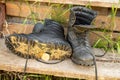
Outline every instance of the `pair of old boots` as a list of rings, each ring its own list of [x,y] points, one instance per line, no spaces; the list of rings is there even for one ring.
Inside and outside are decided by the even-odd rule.
[[[7,37],[5,41],[6,46],[14,53],[25,58],[34,58],[38,60],[42,60],[46,62],[49,61],[59,61],[63,60],[67,57],[71,57],[72,61],[78,64],[85,65],[93,65],[93,52],[90,45],[89,44],[88,37],[89,29],[94,27],[91,24],[94,19],[96,16],[96,12],[92,10],[86,8],[84,7],[79,6],[71,8],[70,13],[68,29],[67,34],[67,39],[65,39],[64,30],[62,26],[57,22],[49,19],[45,19],[45,23],[44,24],[38,23],[34,26],[33,32],[30,34],[13,34]]]

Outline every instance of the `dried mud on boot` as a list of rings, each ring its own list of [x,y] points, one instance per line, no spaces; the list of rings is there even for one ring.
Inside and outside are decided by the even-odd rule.
[[[66,57],[66,56],[69,57],[71,52],[71,50],[69,48],[65,47],[63,46],[65,45],[59,44],[55,44],[57,45],[48,43],[46,44],[47,43],[42,43],[36,40],[35,41],[31,40],[28,41],[27,38],[23,37],[15,36],[11,36],[8,38],[6,38],[5,43],[10,50],[14,53],[22,57],[27,58],[25,57],[29,55],[29,58],[31,58],[42,59],[46,61],[51,60],[60,60]],[[30,43],[30,48],[29,48],[30,50],[28,55],[27,49],[28,51],[28,43]]]

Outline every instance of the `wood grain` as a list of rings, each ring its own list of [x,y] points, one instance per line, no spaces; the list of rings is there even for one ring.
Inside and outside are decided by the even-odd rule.
[[[17,33],[23,33],[28,34],[32,32],[34,25],[30,24],[26,24],[14,23],[10,23],[9,22],[8,27],[6,30],[6,26],[4,23],[3,32],[5,35],[9,35],[8,32],[8,30],[10,34]],[[102,37],[100,37],[95,34],[91,32],[90,33],[90,37],[89,35],[90,43],[91,46],[95,44],[95,42],[101,38]],[[109,34],[110,34],[110,32],[102,33],[104,32],[98,31],[93,31],[100,35],[105,36]],[[119,33],[113,33],[113,38],[115,38],[115,39],[119,37]],[[65,27],[64,30],[66,32],[64,32],[66,36],[67,32],[67,27]],[[104,40],[103,37],[102,39]]]
[[[120,5],[117,4],[119,3],[119,0],[38,0],[37,2],[47,2],[47,3],[61,3],[61,4],[84,5],[84,6],[88,4],[90,4],[91,6],[97,6],[97,7],[112,7],[113,4],[119,8],[120,8]],[[29,1],[36,1],[36,0],[29,0]],[[117,5],[118,5],[118,6]]]
[[[32,18],[30,17],[32,16],[28,17],[31,13],[29,6],[28,6],[25,4],[23,2],[21,6],[19,2],[11,3],[13,2],[7,2],[6,5],[6,11],[7,15],[21,17],[28,18]],[[107,15],[111,13],[108,13],[108,8],[93,7],[93,9],[97,11],[98,12],[98,16],[96,17],[95,22],[96,27],[103,28],[103,29],[105,28],[110,29],[110,24],[112,24],[110,16]],[[48,6],[42,5],[38,7],[32,6],[34,7],[30,6],[33,8],[31,8],[34,13],[38,14],[38,18],[37,16],[36,19],[43,20],[46,18],[48,18],[51,13],[52,8]],[[115,19],[115,28],[114,26],[113,30],[120,31],[120,24],[119,20],[120,22],[120,17],[118,16],[116,16]],[[68,19],[69,12],[68,14],[67,12],[66,17]]]
[[[37,16],[34,18],[39,19],[43,19],[47,17],[48,17],[49,14],[51,10],[48,6],[41,6],[43,5],[39,6],[31,6],[33,5],[28,6],[28,5],[24,3],[20,4],[19,2],[13,2],[15,3],[11,2],[6,2],[6,11],[7,15],[16,16],[23,17],[32,18],[32,15],[31,14],[33,13]]]
[[[4,23],[3,31],[5,35],[10,35],[7,33],[13,34],[14,33],[26,33],[27,34],[32,32],[33,28],[34,25],[27,24],[23,24],[13,23],[9,23],[7,29],[5,24]],[[8,31],[9,31],[10,32],[8,32]]]
[[[63,77],[77,78],[91,80],[95,80],[95,78],[94,67],[90,67],[90,66],[87,67],[74,64],[70,59],[66,59],[66,60],[60,63],[56,64],[45,64],[32,59],[29,59],[28,62],[27,73],[33,73],[42,74],[58,76]],[[16,55],[15,55],[8,50],[5,46],[4,41],[3,39],[0,39],[0,70],[10,71],[23,72],[24,70],[25,63],[26,59],[19,57]],[[120,78],[120,72],[119,67],[120,69],[120,64],[118,63],[101,62],[97,62],[98,71],[98,75],[99,79],[97,80],[119,80]],[[102,52],[95,49],[94,49],[94,52],[96,53],[103,54],[98,52]]]
[[[0,0],[0,3],[5,3],[5,0]]]

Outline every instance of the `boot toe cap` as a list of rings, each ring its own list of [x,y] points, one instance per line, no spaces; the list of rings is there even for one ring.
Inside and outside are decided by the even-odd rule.
[[[87,66],[92,65],[94,64],[93,59],[92,53],[90,52],[85,51],[87,50],[81,51],[79,49],[79,52],[77,51],[73,53],[72,57],[72,61],[78,64],[85,65],[89,65]]]

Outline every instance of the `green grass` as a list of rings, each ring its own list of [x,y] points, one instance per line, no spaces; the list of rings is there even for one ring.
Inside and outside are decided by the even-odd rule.
[[[116,23],[115,20],[118,8],[118,6],[117,8],[118,4],[117,6],[113,5],[112,6],[111,11],[107,18],[111,19],[110,20],[108,25],[107,26],[103,26],[102,22],[101,25],[97,25],[100,26],[105,27],[112,32],[107,32],[106,29],[104,29],[100,32],[104,33],[100,35],[103,37],[99,37],[99,39],[94,43],[93,47],[96,48],[103,48],[104,50],[108,50],[107,49],[113,52],[115,51],[113,50],[117,50],[118,53],[120,53],[120,41],[119,36],[116,40],[113,35],[114,33],[113,32],[116,27]],[[86,6],[87,8],[92,9],[91,4],[91,2],[89,2]],[[93,24],[97,24],[95,23],[93,22]],[[97,35],[99,35],[98,33]]]
[[[67,24],[68,22],[68,16],[67,15],[69,11],[72,6],[73,5],[69,5],[59,4],[51,4],[52,11],[51,12],[51,16],[50,14],[51,18],[52,19],[62,24]]]
[[[101,48],[108,49],[112,51],[114,54],[114,50],[116,50],[119,54],[120,52],[120,37],[118,37],[114,38],[113,34],[114,34],[113,30],[114,31],[116,27],[116,21],[115,23],[116,17],[116,16],[119,4],[120,4],[120,3],[119,1],[118,5],[114,5],[113,3],[111,10],[111,11],[107,18],[110,20],[108,22],[110,23],[106,25],[108,26],[103,26],[110,30],[112,31],[110,32],[106,32],[106,30],[103,31],[103,35],[101,35],[105,38],[99,38],[97,42],[94,42],[96,43],[92,46],[95,48]],[[120,34],[120,33],[116,33],[119,34]],[[109,46],[108,44],[109,42]]]
[[[23,73],[15,72],[1,71],[0,72],[0,80],[81,80],[79,79],[72,78],[60,77],[56,77],[51,75],[47,75],[35,74],[26,73],[25,76]]]

